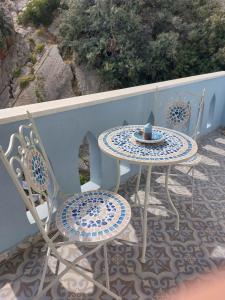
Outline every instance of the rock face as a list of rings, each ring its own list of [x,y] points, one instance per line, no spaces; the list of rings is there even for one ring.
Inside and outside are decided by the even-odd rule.
[[[0,0],[0,4],[4,9],[14,28],[13,35],[13,42],[2,60],[0,56],[0,108],[4,108],[9,107],[54,100],[81,95],[95,93],[101,91],[107,90],[102,81],[94,70],[89,70],[86,66],[77,64],[75,55],[69,64],[64,62],[58,50],[57,43],[57,39],[60,22],[60,15],[56,16],[52,24],[47,28],[40,27],[38,29],[31,26],[23,26],[18,23],[18,15],[26,6],[30,0]],[[28,76],[32,77],[32,81],[26,86],[21,87],[21,80]],[[43,51],[39,52],[35,52],[35,46],[43,46]]]
[[[13,106],[16,96],[16,89],[17,87],[13,78],[13,73],[16,68],[21,65],[25,63],[27,55],[29,51],[25,43],[23,43],[19,37],[20,36],[16,36],[15,43],[12,45],[7,53],[6,57],[2,60],[0,62],[0,108],[4,108],[9,106]]]
[[[10,45],[7,50],[4,56],[0,60],[0,108],[3,108],[14,105],[17,85],[13,75],[14,71],[20,66],[25,64],[29,50],[27,43],[24,40],[22,35],[15,30],[14,22],[15,12],[17,10],[16,1],[4,0],[1,3],[1,7],[3,10],[9,21],[12,25],[12,32],[10,37],[11,41]]]
[[[18,97],[15,106],[23,105],[31,103],[35,103],[60,99],[75,96],[72,87],[73,75],[70,66],[65,63],[59,53],[57,45],[51,45],[46,51],[42,57],[38,64],[35,65],[34,73],[35,77],[34,81],[30,83],[29,87],[22,91]]]
[[[82,95],[90,94],[94,93],[101,92],[108,90],[107,88],[102,81],[102,80],[98,75],[95,70],[91,70],[86,67],[85,65],[76,63],[77,59],[77,57],[75,53],[73,60],[74,62],[72,66],[73,70],[74,73],[76,78],[79,91]]]
[[[52,44],[57,33],[60,21],[60,18],[56,18],[50,28],[40,29],[44,32],[43,36],[38,36],[36,28],[29,26],[22,26],[17,22],[18,15],[26,6],[29,0],[0,0],[0,4],[4,9],[14,28],[13,34],[14,40],[12,45],[2,59],[0,58],[0,108],[4,108],[8,107],[53,100],[65,98],[74,96],[74,92],[72,86],[72,82],[74,78],[70,65],[66,64],[59,53],[57,45]],[[20,88],[20,78],[28,75],[34,77],[34,81],[30,82],[28,87]],[[36,45],[43,45],[44,49],[43,53],[35,53],[34,49]],[[31,55],[35,56],[35,62],[30,60]]]

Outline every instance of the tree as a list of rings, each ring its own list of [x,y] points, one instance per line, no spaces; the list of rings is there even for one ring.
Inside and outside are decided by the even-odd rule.
[[[64,11],[62,24],[60,30],[61,41],[60,46],[63,53],[71,53],[75,51],[78,55],[79,61],[98,71],[109,87],[114,88],[125,87],[152,82],[219,70],[224,69],[225,41],[225,13],[220,4],[213,0],[131,0],[79,0],[68,2],[68,9]]]

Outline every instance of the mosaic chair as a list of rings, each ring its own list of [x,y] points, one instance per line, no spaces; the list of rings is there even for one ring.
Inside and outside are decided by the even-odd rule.
[[[195,168],[201,161],[201,155],[198,153],[188,160],[179,164],[178,165],[178,166],[187,167],[187,172],[184,176],[190,174],[191,176],[191,208],[193,211],[194,189],[194,178]],[[193,133],[191,137],[196,141],[197,141],[198,134],[200,133],[201,122],[203,114],[204,108],[205,93],[205,89],[203,89],[202,92],[201,96],[199,98],[198,111]],[[178,113],[178,117],[176,117],[174,121],[170,116],[171,124],[171,128],[174,129],[178,129],[178,130],[190,122],[191,113],[191,109],[189,115],[188,114],[188,110],[185,110],[187,111],[181,109]],[[180,119],[180,124],[181,125],[177,126],[176,121],[176,119]],[[172,173],[169,175],[174,176],[181,176],[183,175],[177,175],[176,173]],[[172,168],[169,168],[169,173],[171,169]],[[171,108],[170,113],[172,110]]]
[[[167,123],[169,128],[176,130],[180,130],[188,127],[190,121],[191,115],[191,106],[189,102],[184,100],[177,100],[170,103],[169,104],[166,110],[166,116]],[[201,155],[197,153],[190,159],[186,161],[174,166],[178,166],[187,167],[187,174],[177,174],[171,171],[171,166],[169,166],[165,172],[161,171],[155,171],[151,174],[158,175],[164,175],[166,171],[166,173],[173,177],[180,176],[178,177],[184,176],[191,175],[191,207],[193,211],[193,202],[194,196],[193,198],[194,184],[194,176],[195,168],[201,161]],[[197,96],[199,102],[198,105],[198,109],[195,126],[194,125],[193,133],[191,137],[196,141],[198,135],[200,131],[201,122],[204,108],[205,90],[203,88],[201,95]],[[140,204],[140,200],[138,194],[140,182],[142,171],[142,167],[140,166],[137,178],[135,192],[135,204]],[[156,101],[160,101],[157,97],[157,91],[156,89],[155,96]],[[179,224],[178,227],[179,230]]]
[[[61,206],[57,204],[57,198],[60,191],[52,168],[32,116],[28,112],[28,123],[19,126],[18,132],[11,135],[7,151],[5,153],[0,146],[0,156],[2,161],[19,192],[21,197],[36,223],[46,244],[47,248],[41,279],[37,294],[33,299],[39,299],[64,275],[71,269],[88,281],[91,282],[114,299],[122,299],[110,290],[107,251],[107,242],[111,241],[124,231],[130,222],[131,212],[130,206],[124,198],[115,193],[102,190],[80,193],[68,197]],[[94,253],[101,248],[103,246],[106,286],[95,280],[80,268],[77,266],[78,262]],[[59,247],[72,244],[83,245],[92,247],[85,253],[73,260],[72,262],[63,258],[59,251]],[[56,274],[56,278],[49,283],[44,285],[49,259],[52,254],[57,260],[57,261],[65,266],[64,270]],[[40,215],[35,200],[38,193],[42,197],[39,204],[43,202],[47,204],[48,217],[43,219]],[[54,221],[58,230],[54,235],[50,234],[50,226]],[[59,236],[63,237],[63,242],[58,241]],[[23,182],[26,182],[27,190],[24,189]]]
[[[191,116],[191,107],[190,102],[183,100],[179,100],[173,102],[169,104],[166,112],[166,116],[169,128],[177,130],[187,129],[189,125]],[[194,196],[193,198],[194,184],[194,178],[195,167],[200,163],[201,159],[201,155],[198,153],[188,160],[176,165],[178,166],[187,167],[187,173],[183,174],[171,173],[171,167],[169,167],[167,171],[172,177],[176,177],[176,176],[180,177],[182,176],[191,175],[191,207],[193,211],[193,204]],[[200,133],[200,129],[202,117],[204,109],[205,89],[203,89],[201,95],[197,96],[198,102],[199,100],[196,121],[191,137],[196,141],[199,133]],[[161,172],[156,174],[162,174]],[[172,185],[174,184],[169,184]]]

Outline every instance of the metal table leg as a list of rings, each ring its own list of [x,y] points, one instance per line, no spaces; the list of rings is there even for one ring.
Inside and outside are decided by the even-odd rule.
[[[142,168],[141,164],[139,167],[139,171],[138,173],[136,185],[135,190],[134,203],[135,205],[139,204],[140,206],[141,202],[140,204],[140,199],[138,194],[140,182],[142,169]]]
[[[119,188],[120,184],[120,160],[116,160],[116,173],[117,171],[116,178],[116,185],[114,189],[114,192],[117,193],[118,193]]]
[[[176,230],[179,230],[179,215],[178,211],[174,205],[171,198],[170,193],[168,189],[168,182],[171,169],[171,167],[170,165],[167,169],[166,173],[165,182],[166,192],[168,201],[171,207],[173,212],[176,216],[177,217]]]
[[[144,212],[143,225],[142,230],[143,228],[143,242],[142,253],[141,262],[144,263],[145,263],[145,258],[147,243],[147,212],[150,195],[150,191],[151,177],[152,166],[150,164],[148,167],[146,183],[145,195],[144,204]]]
[[[194,192],[194,186],[195,180],[194,175],[195,177],[194,171],[195,173],[195,168],[193,165],[191,172],[191,177],[192,175],[191,182],[192,186],[191,187],[191,209],[193,213],[194,207],[194,194],[193,196]]]

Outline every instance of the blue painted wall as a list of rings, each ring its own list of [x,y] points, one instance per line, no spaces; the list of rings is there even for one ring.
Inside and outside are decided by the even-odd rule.
[[[85,135],[89,132],[89,136],[91,143],[91,156],[92,180],[99,184],[104,188],[110,188],[114,185],[116,178],[116,170],[115,161],[100,152],[96,151],[98,137],[101,132],[112,127],[124,124],[124,120],[130,124],[143,124],[147,122],[151,112],[153,112],[157,125],[167,126],[165,114],[168,103],[179,96],[184,96],[191,102],[192,110],[191,122],[189,128],[189,134],[192,133],[196,119],[198,104],[198,99],[189,93],[195,94],[200,96],[203,88],[206,88],[206,93],[205,106],[201,130],[201,135],[208,133],[221,125],[225,125],[225,119],[224,115],[225,109],[224,105],[225,101],[225,76],[220,78],[201,81],[196,80],[196,83],[161,90],[156,95],[152,93],[126,98],[119,100],[58,113],[40,117],[36,121],[44,144],[55,172],[58,181],[62,191],[66,193],[72,193],[80,191],[80,186],[78,168],[78,160],[79,148]],[[30,225],[26,217],[25,208],[19,195],[1,163],[0,164],[0,252],[16,244],[28,235],[33,233],[37,230],[35,225]],[[0,125],[0,144],[6,147],[10,135],[16,130],[18,123]],[[211,118],[211,127],[207,126],[209,115],[210,104],[213,98],[215,102],[214,114]]]

